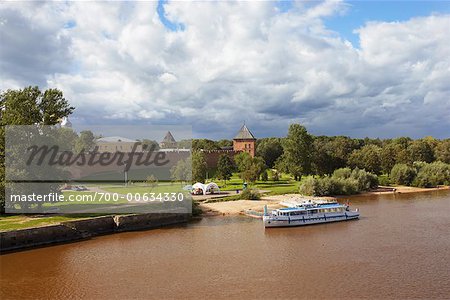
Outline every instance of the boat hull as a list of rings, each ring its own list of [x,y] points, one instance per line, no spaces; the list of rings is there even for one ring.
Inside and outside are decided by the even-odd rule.
[[[337,222],[344,221],[355,220],[359,218],[359,212],[347,212],[343,214],[320,214],[306,217],[294,218],[285,217],[283,218],[275,218],[271,216],[263,216],[263,220],[265,228],[276,227],[292,227],[319,224]]]

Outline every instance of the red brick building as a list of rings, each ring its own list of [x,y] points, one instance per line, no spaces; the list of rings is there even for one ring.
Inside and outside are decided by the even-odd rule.
[[[233,139],[233,149],[236,153],[241,151],[249,153],[252,157],[254,157],[256,153],[256,139],[249,129],[248,129],[246,125],[244,124],[241,128],[237,134]]]

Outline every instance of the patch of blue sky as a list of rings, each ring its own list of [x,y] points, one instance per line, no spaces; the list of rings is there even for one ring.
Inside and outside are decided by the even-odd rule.
[[[291,0],[278,0],[280,1],[276,1],[275,5],[279,10],[279,11],[283,13],[289,11],[293,6],[293,1]]]
[[[63,28],[68,29],[70,29],[76,27],[76,22],[74,20],[70,20],[66,22],[63,26]]]
[[[169,1],[167,0],[160,0],[158,1],[157,12],[160,20],[166,28],[172,31],[184,31],[185,27],[185,25],[181,23],[177,23],[168,19],[165,12],[164,5]]]
[[[347,1],[348,9],[346,13],[342,15],[337,15],[323,19],[325,26],[330,29],[339,33],[342,38],[351,42],[355,47],[359,47],[359,36],[356,30],[362,27],[368,22],[374,21],[393,22],[399,22],[406,21],[415,17],[428,16],[434,14],[450,14],[450,1]]]

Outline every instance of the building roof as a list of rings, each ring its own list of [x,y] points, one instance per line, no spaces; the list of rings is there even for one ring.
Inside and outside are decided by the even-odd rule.
[[[163,143],[175,143],[176,141],[170,131],[168,131],[165,136],[162,142]]]
[[[138,141],[134,140],[118,136],[112,136],[110,137],[105,137],[97,139],[97,142],[112,142],[110,143],[117,142],[123,142],[134,143]]]
[[[256,140],[256,139],[249,129],[247,128],[245,124],[241,127],[241,128],[237,134],[234,138],[234,140],[249,139],[251,139]]]

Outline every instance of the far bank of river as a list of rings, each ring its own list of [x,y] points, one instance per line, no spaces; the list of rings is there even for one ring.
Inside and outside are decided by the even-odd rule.
[[[265,205],[267,205],[268,209],[274,209],[281,208],[280,202],[291,199],[302,199],[307,200],[311,199],[330,200],[338,199],[339,201],[367,196],[380,195],[390,195],[411,194],[429,192],[450,190],[450,186],[444,186],[433,188],[422,188],[403,186],[392,186],[388,187],[381,187],[376,190],[353,195],[349,195],[332,197],[318,197],[302,196],[298,194],[290,194],[267,196],[263,196],[259,201],[249,200],[226,201],[226,198],[222,201],[207,203],[202,203],[200,206],[206,215],[226,215],[245,214],[245,211],[251,211],[262,212]]]

